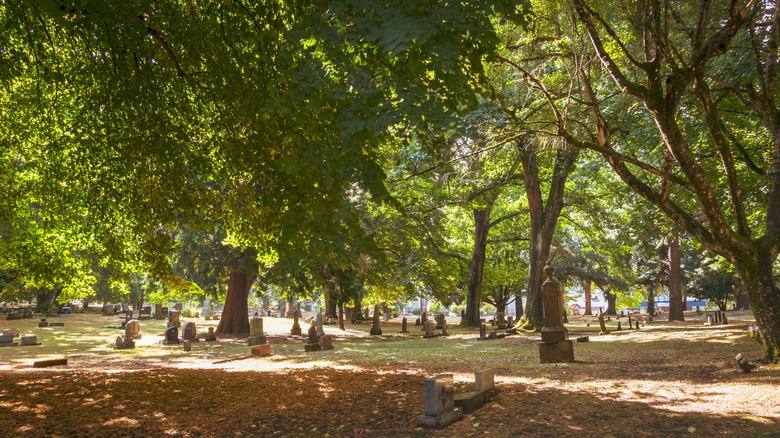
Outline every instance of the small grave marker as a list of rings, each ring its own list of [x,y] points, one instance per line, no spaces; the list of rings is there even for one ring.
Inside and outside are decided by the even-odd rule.
[[[431,378],[425,379],[424,383],[425,391],[425,413],[418,416],[418,425],[424,427],[441,429],[461,419],[463,415],[462,409],[454,406],[454,395],[453,374],[445,374]]]

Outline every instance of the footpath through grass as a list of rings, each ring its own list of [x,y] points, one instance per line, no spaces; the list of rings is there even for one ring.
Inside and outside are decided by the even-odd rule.
[[[575,363],[540,365],[538,358],[538,332],[489,341],[475,341],[478,332],[451,326],[449,338],[422,339],[420,328],[410,325],[411,334],[400,334],[400,323],[383,324],[383,336],[368,336],[370,324],[350,325],[345,333],[330,325],[325,332],[335,335],[335,350],[304,354],[305,337],[289,336],[291,321],[265,318],[265,330],[274,351],[273,357],[235,360],[249,354],[243,337],[220,338],[216,343],[197,342],[188,354],[179,346],[160,346],[164,321],[144,321],[136,350],[112,350],[113,339],[123,331],[103,326],[116,324],[117,319],[84,314],[62,319],[64,327],[38,328],[36,320],[0,321],[0,329],[14,327],[38,336],[41,346],[0,348],[0,436],[535,436],[780,436],[780,366],[762,364],[748,376],[736,370],[733,358],[739,351],[753,362],[762,356],[761,346],[746,337],[749,317],[731,316],[729,326],[706,327],[692,317],[685,323],[657,322],[641,329],[597,336],[597,324],[581,317],[568,326],[572,337],[590,335],[590,342],[575,344]],[[495,401],[446,429],[437,432],[416,428],[416,415],[424,411],[423,378],[443,373],[454,373],[457,394],[474,390],[473,371],[494,367],[500,394]],[[38,358],[68,357],[68,366],[34,370],[30,364]],[[218,322],[194,319],[201,334]],[[614,331],[615,320],[607,325]]]

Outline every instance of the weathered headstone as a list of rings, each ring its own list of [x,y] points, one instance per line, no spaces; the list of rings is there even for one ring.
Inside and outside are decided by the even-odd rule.
[[[421,318],[419,317],[417,318],[416,318],[415,322],[415,326],[419,326],[423,323],[421,323]]]
[[[401,333],[409,333],[407,325],[407,319],[408,318],[404,317],[402,319],[402,328]]]
[[[544,326],[542,329],[542,341],[539,345],[540,359],[541,363],[566,362],[574,362],[573,342],[568,339],[568,331],[563,325],[561,298],[562,292],[560,284],[553,278],[554,270],[550,265],[544,267],[544,272],[547,278],[542,287],[542,298],[544,322]]]
[[[380,325],[379,316],[379,305],[375,305],[374,310],[372,322],[372,326],[370,330],[370,335],[382,335],[382,331]]]
[[[461,319],[460,324],[463,325],[465,320],[465,316],[466,314],[465,309],[462,309],[461,312]]]
[[[496,317],[497,324],[497,328],[502,330],[506,329],[507,326],[503,311],[498,311]]]
[[[454,406],[454,395],[453,374],[446,374],[431,378],[425,379],[425,413],[418,416],[418,425],[424,427],[441,429],[461,419],[463,415],[462,410]]]
[[[49,325],[49,324],[46,319],[47,318],[41,318],[41,319],[38,324],[38,327],[48,327]]]
[[[194,322],[189,321],[184,324],[182,328],[182,341],[188,340],[192,342],[198,342],[199,340],[197,336],[196,326]]]
[[[311,321],[313,322],[308,330],[308,341],[305,345],[305,352],[311,352],[320,351],[321,349],[317,336],[316,331],[316,325],[315,321]]]
[[[20,335],[21,331],[20,329],[16,328],[11,328],[9,329],[3,329],[2,334],[2,335],[6,336],[10,335],[14,337]]]
[[[102,316],[113,316],[115,315],[114,308],[112,305],[108,304],[104,304],[102,311]]]
[[[19,344],[13,341],[14,335],[10,334],[6,335],[0,335],[0,347],[16,346]]]
[[[168,325],[170,327],[181,327],[180,316],[180,311],[177,310],[173,310],[169,312],[169,316]]]
[[[601,313],[598,316],[599,323],[600,327],[600,330],[599,335],[606,335],[609,333],[606,327],[604,319],[604,315],[605,314]]]
[[[438,336],[434,333],[435,328],[435,324],[434,322],[429,320],[430,321],[425,321],[424,326],[424,333],[423,338],[430,338]]]
[[[37,342],[37,336],[35,335],[26,335],[20,337],[20,346],[30,346],[41,345],[41,343]]]
[[[125,329],[125,337],[128,337],[132,339],[139,339],[143,336],[140,333],[140,325],[139,321],[135,320],[131,320],[126,324]]]
[[[254,356],[259,356],[263,357],[271,355],[271,351],[270,344],[264,344],[260,345],[252,346],[251,353]]]
[[[206,297],[204,301],[203,306],[201,310],[201,315],[209,319],[210,319],[213,314],[213,310],[211,306],[211,301],[209,297]]]
[[[512,316],[511,315],[506,318],[508,328],[509,327],[513,327],[514,325],[514,321]]]
[[[179,344],[178,333],[178,327],[174,326],[169,326],[165,331],[165,338],[163,342],[164,345],[173,344]]]
[[[214,328],[215,327],[209,327],[208,332],[206,336],[205,341],[210,342],[215,341],[217,340],[215,335]]]
[[[735,357],[735,360],[738,365],[744,374],[747,374],[751,372],[755,366],[755,365],[749,363],[749,362],[741,353],[737,353],[739,354]]]
[[[301,336],[302,334],[302,330],[299,324],[298,318],[298,314],[297,312],[293,310],[292,312],[293,316],[293,325],[291,329],[291,335]]]
[[[68,358],[59,358],[55,359],[47,359],[35,361],[32,366],[34,368],[38,368],[56,366],[62,366],[67,365]]]
[[[442,320],[442,331],[441,335],[444,336],[449,336],[447,329],[447,323],[445,319],[443,322]]]
[[[52,322],[47,324],[49,325],[47,326],[52,327],[61,327],[65,325],[65,323],[61,322]]]
[[[253,317],[250,321],[250,335],[247,339],[247,345],[251,346],[263,344],[267,343],[267,339],[264,335],[263,324],[263,318],[257,317]]]
[[[587,336],[582,336],[584,337],[579,337],[576,339],[578,343],[587,342],[589,342],[589,337]]]
[[[323,336],[319,338],[319,343],[322,350],[329,350],[334,348],[333,345],[333,336],[331,335],[323,335]]]
[[[192,341],[189,339],[185,339],[183,342],[183,349],[186,353],[187,352],[191,351]],[[185,326],[186,328],[186,323]]]
[[[484,322],[480,324],[480,332],[479,339],[482,340],[486,339],[486,325]]]
[[[157,303],[155,306],[155,310],[154,319],[159,320],[161,320],[165,318],[165,316],[163,312],[163,307],[162,303]]]
[[[117,349],[131,349],[135,348],[135,341],[131,337],[123,336],[117,336],[114,348]]]
[[[316,326],[317,336],[318,340],[321,336],[325,335],[324,334],[323,317],[322,312],[319,312],[316,317]]]
[[[435,329],[440,330],[442,329],[443,323],[445,319],[445,315],[442,313],[440,313],[436,315],[435,314],[434,319],[436,323]]]

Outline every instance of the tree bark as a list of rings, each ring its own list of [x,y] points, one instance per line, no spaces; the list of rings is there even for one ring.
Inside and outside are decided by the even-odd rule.
[[[492,208],[492,204],[484,210],[474,210],[475,235],[474,240],[471,261],[469,267],[469,274],[467,290],[467,295],[466,316],[464,320],[464,325],[471,326],[478,326],[480,322],[479,306],[480,302],[482,286],[482,280],[486,255],[487,239],[490,226],[490,213]]]
[[[339,329],[341,330],[345,330],[344,317],[344,311],[343,304],[339,304],[338,307],[338,321]]]
[[[541,182],[537,165],[536,146],[532,143],[521,149],[521,157],[524,175],[524,184],[528,201],[530,221],[529,271],[526,308],[525,315],[527,320],[540,327],[543,320],[541,289],[544,278],[543,269],[548,260],[551,246],[558,219],[563,206],[563,198],[566,180],[572,171],[579,149],[563,147],[559,148],[556,154],[554,168],[546,203],[542,201]]]
[[[227,334],[244,334],[250,332],[250,326],[248,314],[248,297],[252,282],[249,281],[247,274],[243,271],[238,270],[234,270],[230,273],[227,296],[224,307],[216,333]],[[238,263],[233,265],[237,267]]]
[[[655,289],[655,284],[651,282],[648,287],[647,302],[647,311],[648,315],[652,316],[656,316],[655,307],[655,299],[654,295]]]
[[[587,281],[584,286],[585,296],[585,310],[584,315],[588,316],[592,316],[591,295],[591,291],[592,283],[591,281]]]
[[[752,293],[748,294],[751,309],[756,319],[757,324],[761,332],[761,338],[763,342],[765,351],[765,359],[769,362],[780,362],[780,291],[775,287],[773,275],[773,259],[769,251],[760,251],[758,257],[759,263],[752,266],[737,266],[738,270],[742,276],[748,288]]]
[[[518,294],[517,296],[516,294],[516,303],[515,308],[516,306],[516,320],[519,320],[524,314],[522,296]]]
[[[684,321],[682,297],[682,289],[681,256],[679,248],[679,244],[676,238],[671,238],[669,242],[668,256],[669,262],[669,321]]]
[[[605,313],[608,315],[615,315],[617,314],[616,309],[616,301],[617,295],[604,291],[604,295],[606,299],[608,304],[607,309]]]

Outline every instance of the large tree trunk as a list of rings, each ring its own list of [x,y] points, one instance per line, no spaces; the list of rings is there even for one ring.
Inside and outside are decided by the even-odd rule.
[[[467,294],[466,315],[464,321],[464,325],[471,326],[479,326],[480,322],[480,317],[479,310],[481,294],[483,273],[486,256],[486,250],[488,233],[490,228],[490,216],[491,206],[483,210],[474,210],[475,235],[473,245],[472,258],[469,267],[469,274],[467,290]]]
[[[517,296],[516,294],[516,306],[515,304],[516,310],[516,320],[519,320],[524,314],[523,303],[522,296],[518,294]]]
[[[605,313],[608,315],[615,315],[617,314],[616,309],[616,301],[617,295],[605,291],[604,293],[604,297],[606,298],[608,304],[607,309]]]
[[[339,304],[338,307],[338,325],[340,330],[345,330],[344,317],[344,311],[343,304]]]
[[[751,309],[756,319],[757,324],[760,330],[765,352],[765,359],[770,362],[780,362],[780,291],[775,286],[773,275],[773,267],[772,258],[763,251],[758,257],[759,263],[755,266],[738,268],[744,280],[749,292],[748,297]]]
[[[584,315],[591,316],[592,316],[591,293],[592,282],[591,281],[587,281],[584,286],[585,296],[585,310]]]
[[[525,316],[529,323],[539,329],[542,327],[543,315],[541,289],[544,278],[543,269],[548,260],[553,237],[559,215],[564,205],[563,200],[566,179],[571,172],[578,153],[576,148],[561,147],[557,151],[554,168],[546,203],[543,204],[541,188],[541,182],[537,165],[536,148],[532,142],[521,150],[521,157],[524,175],[524,183],[529,206],[530,226],[529,271],[526,308]]]
[[[244,271],[235,270],[230,273],[227,296],[224,307],[216,333],[227,334],[244,334],[250,332],[250,326],[248,314],[248,297],[252,282],[250,282],[247,275]]]
[[[682,294],[681,256],[679,248],[679,244],[676,238],[669,239],[669,248],[668,252],[669,264],[669,321],[684,321]]]

